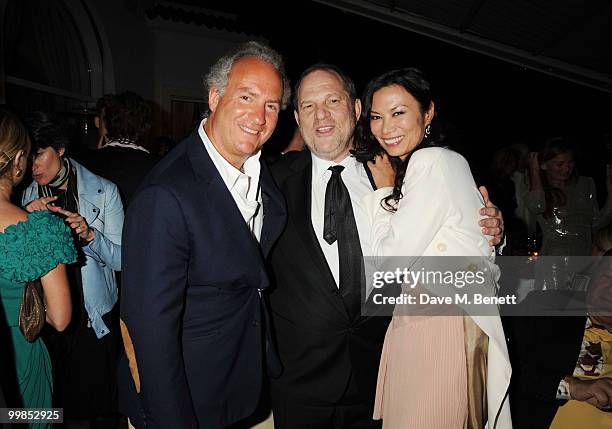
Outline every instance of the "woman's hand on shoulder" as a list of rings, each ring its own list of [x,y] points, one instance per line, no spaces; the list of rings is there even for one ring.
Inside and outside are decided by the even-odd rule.
[[[56,196],[51,196],[47,197],[42,197],[34,200],[27,204],[24,208],[27,212],[31,213],[35,211],[41,211],[48,210],[48,204],[54,201],[59,197]]]
[[[385,187],[393,187],[395,182],[395,172],[386,153],[375,157],[372,161],[368,161],[368,166],[371,172],[376,185],[378,189]]]

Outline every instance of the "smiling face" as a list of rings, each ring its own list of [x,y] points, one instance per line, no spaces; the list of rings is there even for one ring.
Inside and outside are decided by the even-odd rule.
[[[236,61],[231,69],[224,93],[221,95],[217,88],[211,88],[209,92],[209,105],[211,112],[205,126],[206,133],[220,154],[236,168],[241,169],[245,161],[259,150],[272,134],[277,123],[283,91],[281,76],[271,64],[254,57],[243,57]]]
[[[391,85],[377,90],[373,95],[370,116],[370,125],[371,131],[379,143],[390,156],[398,156],[404,159],[419,145],[423,138],[425,127],[430,124],[434,114],[434,106],[433,102],[424,113],[420,104],[413,96],[400,85]]]
[[[543,163],[541,168],[544,170],[549,182],[565,182],[571,178],[574,168],[574,163],[573,154],[570,152],[563,152]]]
[[[64,153],[64,149],[55,150],[54,148],[49,146],[49,147],[38,149],[36,153],[34,153],[32,167],[32,174],[33,178],[39,185],[43,186],[49,184],[58,174],[62,166],[62,162],[61,157]]]
[[[338,162],[349,156],[356,119],[360,115],[361,107],[359,100],[352,101],[340,77],[332,71],[326,70],[315,70],[303,78],[300,84],[298,92],[298,110],[294,112],[301,134],[306,144],[312,152],[320,158]]]

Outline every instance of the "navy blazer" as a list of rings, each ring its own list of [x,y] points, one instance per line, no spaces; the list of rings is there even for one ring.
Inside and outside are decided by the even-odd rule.
[[[258,291],[268,287],[269,282],[265,267],[265,257],[285,226],[286,214],[283,198],[273,181],[266,165],[262,160],[260,180],[264,215],[260,244],[254,239],[232,197],[207,152],[196,130],[151,171],[130,204],[123,233],[123,285],[120,305],[121,315],[133,342],[141,387],[139,400],[135,402],[124,396],[126,383],[134,391],[134,382],[128,377],[120,377],[120,402],[125,413],[152,428],[220,428],[249,416],[256,407],[262,389],[264,346],[271,344],[264,339],[265,309]],[[135,416],[134,402],[140,409]],[[128,374],[124,367],[120,374]]]

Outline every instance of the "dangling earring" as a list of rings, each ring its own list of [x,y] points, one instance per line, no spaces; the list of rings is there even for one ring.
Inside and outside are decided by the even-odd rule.
[[[17,166],[17,170],[15,174],[16,177],[20,177],[23,173],[23,171],[18,167]]]
[[[425,127],[424,134],[424,139],[426,139],[430,136],[431,130],[431,125],[429,124]]]

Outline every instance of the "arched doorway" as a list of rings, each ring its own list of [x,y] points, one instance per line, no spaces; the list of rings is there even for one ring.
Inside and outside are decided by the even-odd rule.
[[[19,113],[35,110],[44,110],[57,113],[76,123],[82,135],[91,133],[91,120],[96,100],[106,93],[114,91],[112,60],[103,30],[97,26],[87,1],[43,0],[0,0],[0,18],[3,25],[0,40],[0,50],[3,56],[0,68],[0,101]]]

